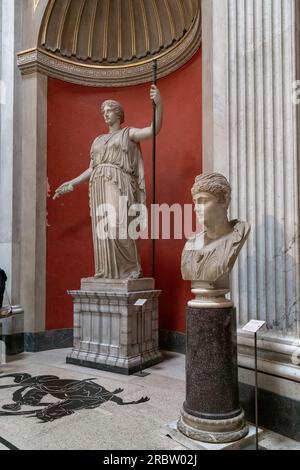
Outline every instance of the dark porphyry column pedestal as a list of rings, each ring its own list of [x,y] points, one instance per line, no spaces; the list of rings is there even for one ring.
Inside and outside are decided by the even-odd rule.
[[[186,367],[186,398],[178,425],[178,429],[187,437],[204,442],[223,443],[239,440],[248,433],[248,427],[245,422],[244,413],[239,404],[236,326],[235,310],[231,308],[197,308],[187,307],[187,344]]]

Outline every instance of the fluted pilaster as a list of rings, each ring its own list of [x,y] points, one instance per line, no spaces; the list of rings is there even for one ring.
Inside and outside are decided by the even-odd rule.
[[[207,109],[204,108],[204,121],[213,120],[214,130],[210,136],[214,144],[204,148],[204,170],[221,171],[229,177],[233,192],[231,215],[251,223],[252,230],[247,246],[242,252],[232,277],[232,287],[234,302],[237,309],[240,324],[244,324],[251,318],[266,320],[269,334],[296,335],[299,318],[299,209],[298,205],[299,189],[299,167],[297,155],[297,110],[293,100],[293,84],[296,79],[296,39],[295,0],[222,0],[222,6],[218,0],[203,1],[203,15],[210,8],[213,47],[206,46],[203,38],[204,60],[211,60],[210,72],[204,71],[204,85],[210,88],[207,92]],[[215,63],[223,50],[222,67]],[[213,80],[208,85],[208,72]],[[209,59],[209,50],[214,56]]]

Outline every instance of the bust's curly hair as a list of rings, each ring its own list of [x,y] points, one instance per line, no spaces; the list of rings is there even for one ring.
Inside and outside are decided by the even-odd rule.
[[[107,106],[115,111],[120,120],[121,125],[124,121],[125,119],[125,114],[123,108],[120,103],[114,100],[105,100],[101,105],[101,111],[103,115],[105,106]]]
[[[230,203],[231,197],[231,189],[230,185],[228,181],[222,174],[216,173],[205,173],[200,175],[195,178],[195,182],[192,188],[191,192],[193,197],[201,192],[205,192],[210,193],[217,198],[218,202],[225,203],[227,209]]]

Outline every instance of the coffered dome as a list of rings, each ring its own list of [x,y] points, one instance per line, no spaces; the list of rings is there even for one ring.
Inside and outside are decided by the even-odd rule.
[[[146,58],[150,58],[165,51],[179,42],[192,27],[199,9],[198,0],[50,0],[42,25],[40,37],[40,48],[53,53],[58,56],[69,58],[73,61],[95,64],[114,64],[118,65],[122,63],[137,62]]]
[[[18,65],[23,75],[37,71],[52,77],[88,86],[104,86],[109,87],[128,86],[153,81],[153,59],[157,61],[158,79],[173,72],[186,63],[197,51],[201,44],[201,0],[49,0],[47,5],[41,25],[37,47],[33,49],[25,50],[18,53]]]

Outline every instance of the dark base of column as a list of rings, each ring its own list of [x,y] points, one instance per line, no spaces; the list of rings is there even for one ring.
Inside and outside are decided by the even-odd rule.
[[[232,442],[242,438],[247,435],[248,431],[243,411],[239,406],[236,324],[235,312],[233,308],[203,308],[187,307],[187,341],[186,364],[186,398],[178,425],[179,431],[189,438],[210,443],[221,443]]]

